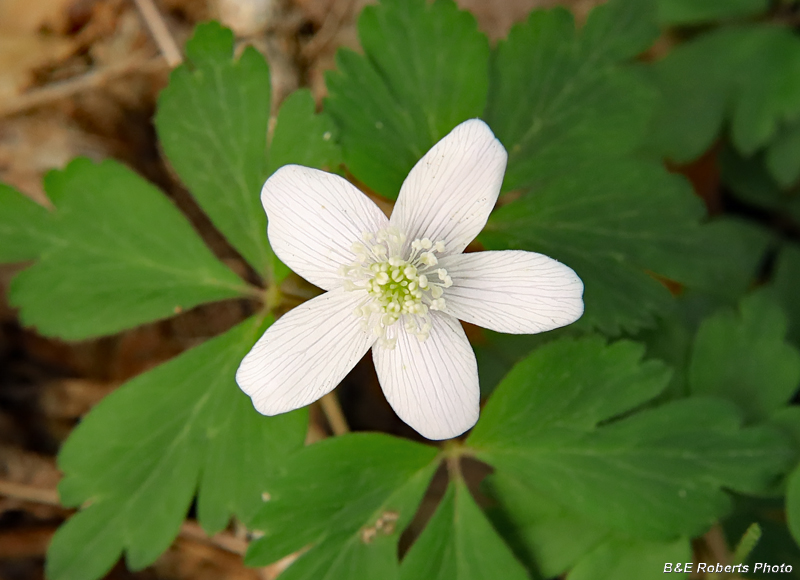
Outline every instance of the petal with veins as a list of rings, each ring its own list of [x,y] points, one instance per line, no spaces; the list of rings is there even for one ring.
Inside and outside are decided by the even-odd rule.
[[[531,252],[510,250],[481,252],[444,257],[440,262],[453,280],[453,286],[445,291],[446,312],[460,319],[498,332],[520,334],[533,334],[558,328],[576,321],[583,313],[583,284],[575,272],[563,264],[546,256]]]
[[[407,234],[409,240],[428,238],[433,241],[444,240],[446,254],[459,254],[483,229],[499,195],[508,154],[486,124],[478,119],[472,119],[459,125],[432,148],[413,168],[403,184],[390,220],[391,224]]]
[[[339,176],[314,169],[289,164],[275,172],[262,188],[261,199],[268,218],[268,236],[274,252],[286,265],[308,281],[326,290],[341,287],[344,279],[338,272],[339,267],[351,263],[355,258],[350,246],[360,240],[363,232],[374,232],[387,226],[388,220],[375,203],[351,184]]]
[[[431,312],[432,327],[429,338],[422,343],[398,324],[393,327],[397,340],[395,349],[387,349],[376,344],[373,348],[373,357],[381,386],[388,401],[400,418],[424,436],[433,440],[442,440],[458,436],[473,426],[478,419],[480,394],[476,358],[459,322],[447,314]]]
[[[324,294],[302,304],[284,315],[269,328],[243,360],[236,374],[236,380],[242,390],[251,397],[254,405],[259,412],[266,415],[276,415],[308,405],[333,390],[375,342],[375,336],[363,330],[360,319],[353,315],[353,310],[364,297],[339,289]]]

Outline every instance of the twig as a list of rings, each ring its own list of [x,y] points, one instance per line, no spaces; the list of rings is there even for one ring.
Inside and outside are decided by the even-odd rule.
[[[49,104],[56,101],[70,97],[89,89],[101,86],[112,80],[134,71],[146,73],[157,72],[164,68],[164,62],[160,59],[142,60],[142,56],[135,56],[121,63],[90,72],[80,76],[63,81],[47,85],[41,88],[30,91],[0,104],[0,117],[9,116],[33,108]]]
[[[0,496],[5,496],[14,499],[36,503],[61,507],[57,490],[50,488],[44,488],[0,479]]]
[[[209,544],[235,554],[242,555],[246,552],[248,544],[246,540],[237,537],[233,534],[229,532],[221,532],[209,537],[199,524],[193,521],[185,521],[182,525],[178,536],[183,538]]]
[[[180,537],[209,544],[226,551],[240,555],[244,554],[247,548],[247,541],[236,537],[231,532],[222,532],[210,537],[205,532],[195,521],[185,521],[182,525],[179,533]],[[5,496],[17,500],[61,507],[57,490],[52,488],[46,488],[0,479],[0,496]]]
[[[302,55],[309,61],[315,60],[319,55],[330,43],[335,37],[340,30],[347,16],[351,13],[354,0],[338,0],[340,1],[334,2],[318,32],[302,49]],[[336,9],[341,6],[344,8]]]
[[[730,564],[732,560],[732,556],[727,544],[722,528],[719,524],[716,524],[702,537],[712,556],[716,561],[724,566]]]
[[[209,544],[235,554],[244,555],[248,546],[246,539],[240,538],[229,532],[221,532],[209,538],[198,523],[191,521],[186,521],[182,526],[178,536],[184,539]],[[258,570],[259,576],[266,580],[273,580],[299,557],[306,549],[302,549]]]
[[[332,431],[336,435],[341,435],[349,432],[350,430],[337,397],[334,392],[324,395],[320,401],[321,408]]]
[[[167,63],[171,68],[175,68],[183,62],[183,58],[180,51],[163,18],[152,0],[134,0],[150,32],[160,51]]]

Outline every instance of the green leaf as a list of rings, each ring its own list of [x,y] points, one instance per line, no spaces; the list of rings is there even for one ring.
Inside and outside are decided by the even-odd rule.
[[[786,485],[786,515],[789,525],[789,529],[795,542],[800,546],[800,465],[798,465],[792,473]]]
[[[543,188],[495,211],[479,239],[490,249],[522,249],[546,254],[573,268],[584,282],[585,313],[578,324],[612,334],[654,324],[654,314],[665,312],[673,304],[668,290],[647,272],[659,273],[698,248],[694,242],[700,234],[698,222],[705,209],[682,178],[669,174],[659,165],[622,160],[611,163],[598,164],[556,179]]]
[[[325,76],[329,94],[324,107],[340,128],[345,163],[353,175],[372,189],[387,197],[396,198],[402,183],[413,166],[432,146],[463,120],[480,116],[484,109],[488,87],[488,40],[478,29],[473,15],[458,10],[453,0],[438,0],[432,3],[421,0],[383,0],[379,5],[365,7],[357,24],[364,56],[342,48],[336,55],[337,70]]]
[[[50,243],[50,218],[48,210],[14,189],[0,182],[0,263],[18,262],[37,258]]]
[[[667,363],[673,371],[672,378],[667,388],[656,400],[662,401],[688,397],[690,393],[688,381],[689,366],[696,333],[702,322],[723,308],[733,308],[737,302],[706,293],[688,290],[683,292],[676,301],[676,309],[669,315],[661,318],[656,327],[646,329],[636,335],[634,339],[647,345],[647,358],[655,358]],[[736,260],[732,258],[734,265]]]
[[[581,31],[581,40],[584,53],[590,58],[603,58],[609,60],[622,60],[635,57],[650,47],[660,35],[660,31],[657,20],[657,0],[610,0],[591,11],[585,25]]]
[[[637,29],[616,39],[614,26],[627,23],[628,19],[617,16],[620,7],[631,6],[615,1],[612,6],[593,12],[581,36],[577,35],[571,13],[562,8],[549,11],[533,11],[526,22],[513,27],[507,39],[499,43],[491,62],[489,95],[485,118],[510,155],[503,190],[531,187],[555,176],[573,173],[576,167],[588,162],[624,156],[633,150],[641,140],[654,104],[654,94],[638,75],[617,65],[616,59],[647,44],[641,38],[649,38],[651,25],[647,18],[635,21],[645,31],[642,36]],[[638,15],[648,3],[642,2],[632,8],[632,14]]]
[[[46,578],[58,580],[84,580],[101,578],[110,570],[121,556],[125,532],[121,525],[122,516],[113,502],[106,502],[87,507],[67,520],[56,532],[48,548],[46,563]]]
[[[697,24],[712,21],[739,18],[759,14],[767,11],[769,7],[769,0],[659,0],[659,19],[663,24],[675,25]]]
[[[729,111],[733,142],[742,154],[749,155],[768,144],[782,122],[794,119],[800,114],[800,40],[791,30],[769,25],[746,27],[727,27],[705,34],[672,50],[669,55],[652,66],[652,75],[662,94],[662,104],[650,130],[654,148],[677,162],[686,162],[694,159],[707,150],[719,133],[727,112]]]
[[[501,576],[505,580],[525,580],[529,578],[528,574],[493,528],[472,497],[464,482],[459,479],[451,484],[432,517],[403,560],[400,580],[480,580]]]
[[[272,174],[275,170],[286,164],[297,164],[309,167],[335,169],[341,162],[341,152],[335,140],[336,130],[331,120],[325,113],[315,114],[315,105],[313,97],[308,89],[300,89],[289,95],[282,104],[278,114],[273,136],[270,145],[269,166],[268,173]]]
[[[687,371],[694,334],[682,316],[672,315],[660,319],[656,327],[645,329],[636,335],[636,340],[646,345],[648,358],[655,358],[668,364],[672,369],[672,376],[669,384],[659,398],[666,399],[682,398],[688,395],[689,390],[687,384]]]
[[[341,150],[335,140],[336,130],[330,117],[326,113],[315,114],[315,102],[309,89],[299,89],[287,97],[280,108],[269,149],[268,173],[272,174],[277,169],[288,164],[295,164],[334,171],[341,163]],[[289,272],[289,268],[279,261],[276,256],[272,259],[272,280],[276,283],[281,282]]]
[[[267,175],[266,143],[270,106],[270,75],[267,63],[255,49],[248,47],[238,60],[233,60],[234,37],[232,33],[213,22],[198,26],[185,48],[187,61],[171,73],[169,86],[160,94],[155,122],[166,157],[213,223],[232,245],[258,272],[269,277],[274,259],[266,237],[266,217],[260,203],[259,193]]]
[[[737,98],[732,109],[731,129],[733,142],[740,151],[747,155],[766,145],[769,140],[776,132],[782,120],[795,120],[800,114],[800,40],[792,30],[768,26],[763,28],[754,28],[747,37],[744,48],[736,45],[725,47],[747,51],[743,54],[727,54],[726,57],[735,59],[729,69],[739,84]],[[749,70],[742,71],[740,61],[736,57],[748,60]]]
[[[309,548],[281,576],[287,580],[345,580],[353,578],[393,578],[397,573],[397,542],[401,532],[413,516],[437,465],[435,448],[379,434],[354,434],[325,440],[302,450],[283,464],[280,475],[271,479],[266,488],[268,499],[252,524],[265,535],[251,544],[246,557],[247,564],[258,566],[265,565],[304,549]]]
[[[540,434],[565,423],[576,429],[590,430],[599,422],[608,420],[644,403],[662,391],[669,379],[671,371],[658,361],[641,362],[644,347],[629,341],[621,341],[608,345],[599,336],[580,339],[564,339],[541,346],[514,367],[501,383],[482,411],[480,420],[468,439],[469,446],[480,450],[493,448],[501,443],[534,439]]]
[[[800,302],[797,298],[800,285],[800,246],[793,244],[787,244],[782,249],[776,261],[774,276],[770,291],[783,308],[789,319],[789,336],[796,346],[800,346]]]
[[[484,490],[494,503],[488,514],[495,526],[517,555],[529,568],[538,570],[545,579],[559,576],[570,568],[585,554],[589,553],[609,535],[608,529],[575,515],[562,506],[539,494],[532,494],[527,486],[505,472],[495,472],[482,482]]]
[[[15,278],[11,286],[11,302],[21,308],[20,316],[25,325],[35,325],[40,333],[74,340],[109,334],[144,323],[171,316],[177,311],[208,302],[250,295],[248,286],[214,256],[178,209],[156,188],[119,163],[109,160],[96,164],[86,159],[76,159],[64,170],[47,174],[45,187],[56,208],[48,224],[50,242],[38,261]]]
[[[741,429],[739,417],[733,405],[717,399],[692,399],[674,402],[611,421],[649,401],[663,390],[669,379],[669,371],[658,361],[639,362],[644,348],[623,340],[607,347],[598,337],[579,340],[562,340],[542,346],[513,369],[493,394],[467,441],[477,457],[508,477],[514,477],[533,494],[540,494],[583,518],[626,535],[650,541],[665,541],[701,533],[730,508],[730,500],[722,487],[752,494],[766,490],[785,469],[794,456],[784,436],[770,427]],[[745,460],[749,469],[740,469]]]
[[[745,202],[774,212],[783,215],[787,215],[796,221],[800,221],[800,192],[796,190],[783,190],[769,173],[765,164],[764,156],[758,155],[748,158],[743,157],[730,147],[726,147],[720,154],[720,163],[722,180],[729,189],[740,199]]]
[[[605,580],[609,578],[616,580],[658,580],[664,578],[665,563],[680,563],[685,564],[694,562],[691,544],[688,538],[682,538],[669,542],[651,542],[634,539],[625,539],[611,538],[596,547],[582,558],[567,576],[567,580]],[[676,578],[683,579],[688,578],[687,574],[674,572],[669,575],[670,579]]]
[[[492,510],[493,519],[514,549],[530,567],[538,569],[545,578],[557,577],[572,568],[567,578],[604,580],[608,578],[623,580],[643,580],[663,574],[664,562],[691,562],[689,541],[685,538],[667,542],[650,542],[613,533],[609,529],[586,520],[542,496],[531,494],[530,490],[513,478],[496,472],[488,480],[488,493],[500,505]]]
[[[727,303],[733,303],[743,296],[755,283],[768,251],[774,243],[774,233],[753,221],[723,215],[707,223],[693,232],[688,232],[683,241],[686,247],[684,252],[674,252],[660,257],[659,266],[653,269],[670,279],[679,281],[688,288]]]
[[[762,292],[743,299],[736,314],[726,309],[705,320],[701,325],[695,339],[689,374],[690,387],[694,394],[715,396],[727,399],[738,405],[745,418],[750,422],[763,421],[790,400],[800,384],[800,352],[784,341],[787,328],[786,316],[776,304]]]
[[[786,510],[789,529],[796,543],[800,546],[800,465],[794,469],[787,482],[786,499]]]
[[[251,319],[223,334],[128,382],[97,405],[73,432],[59,454],[59,466],[65,475],[58,488],[65,506],[91,505],[58,531],[48,553],[48,577],[57,580],[87,580],[101,577],[125,549],[129,568],[137,570],[152,563],[174,540],[198,486],[198,513],[202,526],[211,534],[226,526],[231,514],[248,523],[260,505],[265,483],[275,464],[303,445],[306,421],[304,411],[269,418],[259,415],[234,382],[234,373],[241,360],[263,330],[263,325]]]
[[[480,338],[470,339],[478,362],[479,382],[482,399],[488,397],[493,391],[504,376],[514,365],[539,346],[565,336],[580,334],[575,325],[570,325],[549,332],[529,335],[516,335],[500,333],[484,329],[481,330]]]
[[[800,122],[796,122],[791,125],[783,128],[779,133],[774,142],[770,144],[765,157],[766,165],[771,174],[782,187],[787,188],[800,179]]]

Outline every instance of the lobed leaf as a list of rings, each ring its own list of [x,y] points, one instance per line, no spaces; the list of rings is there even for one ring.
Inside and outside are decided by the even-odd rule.
[[[594,8],[589,14],[587,21],[580,33],[583,52],[590,58],[596,59],[600,58],[610,61],[619,61],[635,57],[645,51],[654,43],[661,33],[657,20],[657,0],[609,0],[603,4]]]
[[[796,346],[800,347],[800,303],[797,299],[797,290],[800,286],[800,247],[795,244],[786,244],[778,255],[775,266],[775,272],[770,291],[788,316],[789,326],[788,336]]]
[[[479,238],[488,249],[520,249],[543,253],[565,263],[576,271],[585,284],[584,300],[586,309],[579,325],[615,334],[653,324],[654,314],[668,311],[672,302],[668,290],[648,273],[674,269],[675,263],[691,252],[704,252],[698,241],[703,235],[698,223],[705,210],[683,179],[667,173],[662,167],[644,162],[619,160],[585,167],[583,171],[570,173],[553,180],[540,190],[496,210]],[[706,269],[710,273],[718,269]]]
[[[727,147],[722,150],[719,158],[720,162],[721,176],[724,183],[736,197],[747,203],[779,214],[786,215],[795,221],[800,221],[800,197],[797,191],[783,189],[770,174],[765,162],[765,156],[760,154],[749,158],[744,157],[738,153],[731,147]],[[767,157],[777,143],[776,141],[766,153]]]
[[[583,555],[588,553],[609,535],[608,529],[581,518],[563,507],[538,494],[531,494],[529,489],[516,478],[504,472],[494,472],[482,482],[483,489],[493,502],[487,514],[496,528],[520,560],[530,569],[536,570],[545,578],[556,577],[569,570]]]
[[[0,182],[0,263],[18,262],[37,258],[50,244],[50,218],[48,210],[14,189]]]
[[[790,475],[787,482],[786,497],[786,505],[787,521],[790,532],[796,543],[800,546],[800,465],[798,465]]]
[[[496,577],[499,571],[505,580],[527,580],[529,576],[523,566],[517,561],[509,548],[497,534],[481,509],[475,502],[463,481],[459,479],[451,483],[432,517],[403,560],[399,580],[479,580]]]
[[[537,569],[545,579],[568,573],[566,579],[602,579],[610,577],[622,580],[654,580],[663,574],[664,562],[691,562],[691,547],[687,537],[671,541],[648,541],[616,533],[605,527],[582,518],[543,497],[534,494],[516,479],[503,473],[494,473],[488,480],[487,492],[497,504],[490,512],[494,522],[515,551],[529,567]]]
[[[755,283],[768,252],[774,246],[775,236],[770,230],[752,221],[730,216],[721,216],[705,223],[693,232],[688,231],[682,241],[687,246],[683,252],[675,251],[659,256],[658,264],[653,263],[653,270],[674,281],[679,281],[688,289],[727,303],[733,303],[743,296]]]
[[[610,577],[619,580],[657,580],[664,577],[665,563],[688,563],[693,561],[692,545],[688,537],[666,542],[651,542],[634,539],[609,538],[582,557],[568,575],[566,580],[605,580]],[[687,579],[689,574],[672,572],[670,578]]]
[[[437,465],[437,449],[381,434],[353,434],[325,440],[304,449],[284,462],[280,474],[270,479],[266,488],[268,498],[252,524],[265,535],[252,543],[246,556],[246,563],[257,566],[265,565],[297,552],[304,552],[282,575],[286,580],[348,580],[352,578],[391,578],[397,574],[397,543],[400,533],[411,520]]]
[[[651,66],[652,77],[662,93],[662,102],[650,131],[652,147],[677,162],[686,162],[694,159],[707,150],[719,133],[727,116],[730,122],[732,141],[743,155],[750,155],[768,144],[783,122],[791,122],[800,115],[800,40],[789,29],[768,25],[724,27],[703,35],[672,50],[669,55]]]
[[[692,25],[711,21],[741,18],[759,14],[767,11],[770,5],[768,0],[659,0],[659,20],[663,23],[669,25]]]
[[[25,325],[35,325],[41,334],[75,340],[110,334],[151,321],[171,316],[177,311],[208,302],[250,295],[249,287],[213,255],[183,215],[160,191],[121,164],[109,160],[96,164],[86,159],[76,159],[65,170],[49,173],[44,184],[57,210],[47,219],[45,245],[34,265],[20,273],[11,283],[10,301],[21,309],[20,316]]]
[[[800,121],[795,121],[781,129],[775,139],[768,147],[765,157],[765,164],[770,173],[781,187],[788,188],[797,182],[800,177]]]
[[[267,132],[269,120],[271,90],[269,68],[263,57],[253,47],[248,47],[237,60],[233,60],[234,39],[232,32],[216,23],[199,25],[185,47],[187,62],[172,71],[169,84],[159,97],[155,122],[161,144],[168,159],[182,180],[216,227],[250,264],[262,275],[270,276],[274,259],[266,237],[266,218],[259,200],[259,192],[267,176]]]
[[[708,395],[728,399],[737,405],[748,422],[764,421],[775,411],[788,403],[800,385],[800,351],[785,342],[787,319],[780,307],[761,292],[742,299],[737,313],[725,309],[703,321],[695,338],[689,372],[690,391],[698,395]]]
[[[263,57],[252,47],[247,47],[238,59],[233,59],[234,39],[232,32],[214,23],[199,25],[186,46],[187,62],[172,72],[169,85],[159,97],[156,125],[166,156],[212,222],[253,268],[269,281],[279,282],[289,271],[274,255],[266,238],[266,219],[259,197],[262,186],[269,175],[285,163],[297,163],[312,167],[334,169],[341,161],[332,123],[325,113],[315,114],[313,98],[308,90],[299,90],[288,97],[278,113],[272,142],[267,145],[271,92],[269,68]]]
[[[335,170],[341,162],[341,152],[335,138],[336,128],[327,114],[315,114],[315,102],[309,89],[299,89],[288,96],[280,107],[269,151],[268,175],[286,164],[297,164],[310,167]]]
[[[505,40],[499,43],[491,60],[489,96],[484,118],[510,154],[503,189],[531,188],[548,179],[570,173],[587,163],[622,157],[630,153],[640,142],[655,103],[655,93],[635,72],[619,66],[619,59],[636,53],[654,40],[654,20],[648,18],[648,2],[612,2],[610,6],[594,10],[581,34],[576,33],[571,13],[564,9],[532,12],[526,22],[516,25]],[[628,18],[627,12],[643,18]]]
[[[58,488],[65,506],[89,506],[67,522],[56,534],[48,552],[47,576],[55,580],[87,580],[103,576],[125,549],[129,568],[136,570],[151,564],[175,539],[197,489],[199,522],[212,534],[226,526],[232,514],[249,523],[260,504],[267,476],[285,456],[303,446],[306,427],[305,411],[268,418],[259,415],[234,382],[235,369],[264,327],[252,318],[225,333],[126,383],[96,406],[70,436],[59,454],[59,466],[65,475]]]
[[[339,126],[345,163],[354,176],[375,191],[387,197],[396,198],[402,183],[412,167],[432,146],[463,120],[480,116],[485,106],[488,83],[488,40],[478,29],[473,15],[459,10],[452,0],[437,0],[432,3],[421,0],[383,0],[380,4],[364,8],[357,24],[364,56],[342,48],[336,55],[337,70],[325,76],[329,95],[325,102],[325,109]]]
[[[613,420],[654,398],[669,381],[669,371],[657,361],[640,362],[643,347],[624,341],[607,346],[596,337],[578,340],[562,340],[545,345],[513,368],[489,400],[467,442],[479,458],[508,478],[513,477],[532,494],[539,494],[582,518],[625,535],[652,541],[671,541],[680,536],[690,537],[702,532],[730,508],[730,500],[722,487],[752,494],[765,491],[786,468],[794,455],[783,435],[768,427],[741,429],[737,410],[725,401],[699,398],[673,402]],[[739,468],[747,460],[748,470]]]

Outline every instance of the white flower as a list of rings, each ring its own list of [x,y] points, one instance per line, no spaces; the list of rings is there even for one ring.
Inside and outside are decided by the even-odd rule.
[[[448,439],[459,435],[477,423],[480,396],[476,358],[457,318],[499,332],[525,334],[546,331],[572,323],[583,314],[583,283],[569,267],[543,255],[522,251],[495,251],[461,254],[483,228],[498,197],[507,161],[506,151],[485,123],[476,119],[463,122],[437,144],[416,164],[403,184],[390,220],[369,198],[340,176],[296,165],[282,167],[264,185],[261,198],[268,217],[268,237],[277,256],[295,272],[327,292],[288,312],[270,327],[242,361],[235,378],[261,414],[274,415],[309,405],[333,389],[371,347],[381,387],[398,416],[428,439]]]

